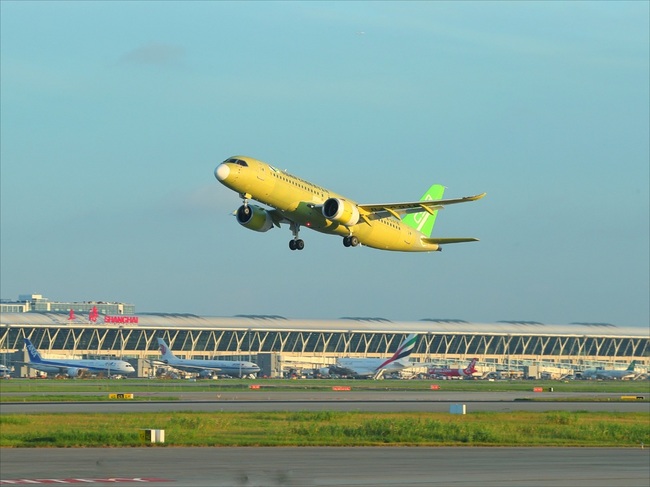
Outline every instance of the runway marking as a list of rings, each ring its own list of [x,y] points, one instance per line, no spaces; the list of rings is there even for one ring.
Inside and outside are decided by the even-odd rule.
[[[114,478],[76,478],[54,479],[18,479],[4,480],[0,479],[0,485],[34,485],[57,484],[82,484],[121,483],[148,483],[175,482],[171,479],[157,478],[144,478],[140,477],[130,478],[112,477]]]

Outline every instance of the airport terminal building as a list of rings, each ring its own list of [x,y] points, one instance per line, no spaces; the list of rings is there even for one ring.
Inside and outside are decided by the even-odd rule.
[[[136,313],[132,304],[96,302],[84,303],[52,303],[37,294],[37,298],[24,301],[22,309],[15,308],[21,303],[0,303],[0,354],[5,354],[4,360],[23,360],[23,339],[28,337],[45,356],[83,358],[113,356],[133,361],[140,376],[152,374],[151,360],[159,357],[156,337],[163,337],[178,357],[200,359],[223,358],[251,360],[259,364],[265,376],[277,377],[290,370],[298,371],[332,364],[339,357],[384,357],[392,354],[406,335],[417,332],[420,336],[411,360],[415,362],[465,366],[471,358],[478,357],[484,372],[493,371],[515,374],[530,366],[563,374],[597,365],[621,368],[636,360],[638,369],[647,371],[650,364],[650,332],[647,327],[620,327],[608,324],[579,323],[562,325],[510,321],[491,323],[473,323],[460,320],[426,319],[404,322],[375,318],[350,317],[328,320],[293,319],[272,315],[242,315],[231,317],[210,317],[187,314],[153,313]],[[35,308],[35,299],[42,309]]]

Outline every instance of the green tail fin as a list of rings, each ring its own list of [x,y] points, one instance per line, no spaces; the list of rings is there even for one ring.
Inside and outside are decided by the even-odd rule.
[[[402,221],[407,225],[415,229],[423,234],[427,237],[431,236],[438,210],[435,210],[432,214],[426,211],[405,215]],[[425,201],[438,200],[442,199],[444,193],[445,187],[434,183],[421,198],[420,201]]]

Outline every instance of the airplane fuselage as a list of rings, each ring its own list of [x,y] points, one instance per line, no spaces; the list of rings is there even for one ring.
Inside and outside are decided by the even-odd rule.
[[[84,360],[65,360],[43,359],[39,362],[28,362],[29,367],[43,372],[56,374],[61,373],[74,376],[78,373],[69,373],[72,371],[86,371],[94,373],[121,374],[127,375],[135,372],[133,366],[127,362],[120,360],[96,360],[92,359]]]
[[[77,376],[86,371],[97,373],[118,374],[130,374],[136,371],[134,367],[128,362],[121,360],[83,359],[47,359],[42,357],[36,348],[28,338],[24,339],[30,362],[24,363],[33,369],[49,373],[67,374],[72,377]]]
[[[386,359],[376,358],[341,358],[336,361],[336,365],[330,369],[335,373],[349,374],[359,376],[374,376],[380,372],[380,367],[386,362]],[[381,369],[385,373],[398,372],[413,365],[408,360],[404,359],[392,362]]]
[[[608,369],[602,368],[588,369],[582,372],[582,377],[586,378],[605,379],[614,379],[618,380],[631,379],[636,377],[635,367],[636,361],[632,361],[627,369]]]
[[[443,368],[431,368],[427,371],[429,375],[445,377],[453,378],[456,377],[468,378],[473,376],[476,371],[475,365],[478,359],[472,359],[469,365],[464,369],[453,369],[445,367]]]
[[[398,218],[392,216],[369,220],[351,214],[349,221],[353,222],[358,219],[357,223],[347,225],[333,219],[326,218],[323,213],[323,205],[330,199],[344,200],[354,214],[357,203],[333,192],[250,157],[236,156],[220,164],[215,171],[216,178],[227,187],[238,193],[246,200],[250,198],[273,208],[286,219],[297,224],[323,233],[356,238],[363,245],[383,250],[404,251],[421,251],[425,252],[439,250],[439,245],[422,241],[423,234],[405,224]],[[260,231],[267,231],[270,227],[263,230],[252,228]],[[347,219],[344,214],[341,219]]]
[[[473,375],[471,372],[467,372],[463,369],[436,368],[428,370],[429,375],[435,375],[447,377],[470,377]]]
[[[630,378],[634,378],[637,374],[633,371],[621,370],[613,370],[591,369],[587,369],[582,375],[587,378],[606,379],[613,379],[622,380]]]
[[[214,375],[226,375],[240,377],[247,376],[251,374],[257,374],[260,370],[259,366],[251,362],[240,361],[185,359],[176,358],[174,359],[165,359],[163,362],[173,368],[189,372],[214,371]]]

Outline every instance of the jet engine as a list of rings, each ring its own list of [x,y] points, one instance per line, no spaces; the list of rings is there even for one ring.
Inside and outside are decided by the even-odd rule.
[[[358,223],[360,216],[357,206],[343,199],[335,198],[330,198],[323,203],[322,214],[327,218],[346,226],[352,226]]]
[[[72,378],[80,377],[85,371],[86,370],[82,368],[68,367],[66,373],[67,375]]]
[[[236,215],[237,221],[243,226],[249,229],[260,232],[266,232],[274,226],[269,212],[265,209],[258,206],[248,204],[250,205],[243,205],[237,210]]]

